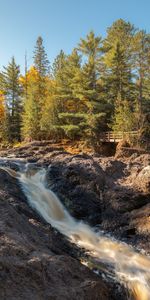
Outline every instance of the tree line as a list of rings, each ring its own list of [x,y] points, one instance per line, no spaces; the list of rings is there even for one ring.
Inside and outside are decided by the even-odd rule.
[[[150,131],[149,120],[150,122],[150,34],[143,30],[136,29],[130,22],[119,19],[112,24],[107,30],[106,37],[96,36],[92,30],[85,38],[81,38],[79,44],[72,50],[71,54],[65,54],[62,49],[52,64],[50,64],[43,43],[42,37],[38,37],[35,47],[33,57],[33,65],[22,75],[14,57],[13,56],[8,66],[4,67],[0,73],[0,140],[12,143],[26,139],[26,140],[53,139],[57,140],[67,138],[73,140],[79,139],[87,141],[92,144],[97,144],[101,133],[109,130],[126,132],[131,131],[139,131],[139,137],[145,140],[149,137]]]

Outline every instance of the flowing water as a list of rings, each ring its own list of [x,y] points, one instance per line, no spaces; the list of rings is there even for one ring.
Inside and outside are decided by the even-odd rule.
[[[3,169],[9,173],[12,177],[17,177],[22,187],[22,188],[28,199],[29,203],[45,220],[79,246],[84,248],[93,258],[107,266],[110,265],[114,271],[114,275],[121,283],[125,284],[133,298],[137,300],[150,300],[150,258],[137,252],[131,247],[124,243],[119,242],[107,237],[100,233],[96,233],[91,227],[84,223],[75,220],[68,212],[54,193],[46,187],[46,182],[45,178],[46,172],[44,169],[38,170],[27,167],[24,172],[16,172],[8,168],[3,167]]]

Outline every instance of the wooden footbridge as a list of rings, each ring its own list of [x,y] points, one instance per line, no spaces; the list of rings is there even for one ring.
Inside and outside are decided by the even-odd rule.
[[[104,142],[108,142],[117,143],[121,141],[122,140],[128,140],[133,139],[137,137],[138,137],[139,133],[138,131],[122,132],[116,132],[110,131],[108,132],[102,132],[100,135],[100,141]]]

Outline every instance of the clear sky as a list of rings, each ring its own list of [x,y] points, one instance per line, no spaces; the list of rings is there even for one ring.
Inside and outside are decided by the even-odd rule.
[[[135,26],[150,32],[150,0],[24,0],[0,0],[0,67],[7,64],[11,57],[14,55],[18,64],[20,64],[23,73],[24,67],[24,55],[26,50],[28,54],[28,65],[32,64],[33,51],[36,40],[39,35],[43,36],[45,46],[50,63],[62,48],[67,53],[71,52],[72,48],[76,46],[80,39],[80,37],[84,37],[90,30],[94,30],[96,34],[100,34],[105,37],[106,28],[112,24],[112,22],[119,18],[122,18],[136,25]]]

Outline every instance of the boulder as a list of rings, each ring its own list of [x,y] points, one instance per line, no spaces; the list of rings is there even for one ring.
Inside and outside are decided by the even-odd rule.
[[[136,187],[140,190],[145,193],[149,193],[150,195],[150,165],[149,165],[145,167],[140,171],[135,179],[134,183],[135,187]]]

